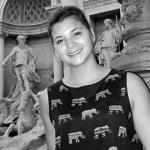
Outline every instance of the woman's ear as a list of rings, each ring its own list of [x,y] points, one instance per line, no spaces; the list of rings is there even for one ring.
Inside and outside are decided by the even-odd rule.
[[[90,30],[92,37],[93,42],[97,41],[96,40],[95,34],[93,29],[91,27]]]

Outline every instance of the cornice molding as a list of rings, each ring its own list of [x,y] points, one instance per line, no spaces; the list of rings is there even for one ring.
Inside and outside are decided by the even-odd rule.
[[[12,35],[24,34],[31,35],[37,35],[48,34],[48,21],[46,21],[42,23],[33,24],[29,25],[19,25],[7,23],[6,21],[1,20],[0,23],[0,31],[3,30],[1,31]]]
[[[118,2],[118,0],[96,0],[92,1],[88,1],[84,2],[84,6],[83,6],[85,11],[92,9],[93,9],[107,5],[108,5]]]
[[[127,69],[131,71],[149,70],[150,68],[150,61],[149,57],[150,53],[150,40],[142,40],[144,41],[140,41],[133,44],[127,45],[122,51],[118,53],[113,57],[112,62],[111,64],[113,68],[123,69],[125,70]]]
[[[3,31],[2,28],[1,24],[0,23],[0,38],[4,38],[2,39],[6,38],[9,34],[8,33]]]
[[[144,21],[142,22],[136,22],[133,24],[128,25],[130,26],[126,26],[125,30],[122,32],[123,39],[126,41],[130,38],[134,36],[146,33],[150,33],[150,21]]]

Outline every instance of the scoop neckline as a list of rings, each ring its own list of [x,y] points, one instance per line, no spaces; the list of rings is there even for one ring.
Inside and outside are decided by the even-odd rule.
[[[63,79],[61,80],[60,81],[62,85],[70,89],[78,89],[89,86],[93,86],[97,84],[98,84],[106,79],[111,73],[113,69],[111,69],[106,76],[99,80],[93,83],[81,86],[77,87],[71,86],[68,85],[63,82]]]

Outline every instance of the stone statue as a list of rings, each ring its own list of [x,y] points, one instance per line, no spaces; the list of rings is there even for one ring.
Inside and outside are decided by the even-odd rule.
[[[5,100],[6,99],[2,97],[0,100],[0,126],[4,125],[3,124],[3,122],[7,116],[8,116],[9,112],[10,103]]]
[[[37,96],[31,91],[25,91],[24,93],[23,91],[20,102],[18,109],[20,112],[18,120],[17,118],[17,122],[16,124],[14,123],[10,124],[8,128],[4,134],[3,136],[7,137],[12,131],[16,131],[18,135],[19,135],[26,132],[30,130],[36,125],[38,119],[39,119],[38,115],[40,114],[36,114],[34,107],[35,109],[39,104],[39,102]]]
[[[100,37],[98,37],[98,39],[95,45],[94,52],[97,57],[98,57],[98,61],[100,65],[101,64],[103,59],[105,63],[103,64],[105,65],[109,67],[110,67],[111,61],[112,58],[117,51],[117,47],[119,44],[121,40],[121,31],[118,25],[117,24],[115,29],[113,26],[112,21],[111,19],[105,19],[104,22],[106,30],[102,33]]]
[[[2,64],[4,66],[7,61],[10,60],[13,66],[15,73],[17,77],[19,86],[21,93],[24,91],[29,90],[30,90],[31,87],[30,82],[33,81],[38,82],[40,81],[40,77],[38,75],[35,71],[35,65],[36,57],[33,52],[31,48],[25,44],[26,42],[26,37],[23,35],[19,35],[17,36],[18,46],[14,47],[12,51],[5,59]]]
[[[40,82],[40,78],[38,74],[35,71],[35,62],[37,58],[36,57],[32,51],[32,49],[24,43],[26,43],[26,36],[24,35],[19,35],[17,36],[18,46],[14,47],[12,51],[4,60],[2,64],[4,66],[9,59],[13,66],[15,74],[16,74],[18,82],[14,84],[10,90],[10,91],[9,95],[5,98],[6,101],[10,103],[10,112],[3,122],[5,124],[9,124],[13,122],[19,115],[20,113],[17,109],[20,104],[20,100],[22,96],[23,92],[32,90],[31,88],[32,82]]]

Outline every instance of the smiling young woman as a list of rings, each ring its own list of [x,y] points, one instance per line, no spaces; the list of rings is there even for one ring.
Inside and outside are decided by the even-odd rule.
[[[95,36],[83,12],[79,9],[73,6],[66,6],[57,11],[49,25],[49,30],[55,50],[56,55],[58,55],[64,66],[64,75],[63,79],[48,87],[42,92],[39,93],[40,97],[40,101],[41,115],[45,126],[48,150],[95,150],[142,150],[144,145],[145,149],[148,150],[150,146],[149,138],[150,136],[150,94],[148,89],[144,82],[138,75],[128,72],[111,69],[99,65],[96,61],[93,52],[93,48],[95,41]]]

